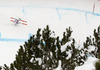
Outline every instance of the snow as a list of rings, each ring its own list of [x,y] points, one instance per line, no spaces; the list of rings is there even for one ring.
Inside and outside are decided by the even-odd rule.
[[[64,52],[66,50],[67,46],[71,46],[72,40],[68,42],[64,45],[62,46],[61,47],[61,52]]]
[[[84,65],[80,66],[75,68],[75,70],[95,70],[95,62],[99,60],[97,59],[92,57],[88,57],[88,58]]]
[[[61,70],[61,61],[59,61],[59,65],[58,66],[55,70]]]
[[[13,41],[7,40],[7,39],[12,39],[16,40],[16,39],[20,40],[25,39],[25,41],[29,38],[28,34],[35,34],[38,29],[38,28],[42,28],[42,29],[46,27],[46,25],[49,25],[50,29],[54,31],[55,31],[55,36],[60,36],[61,39],[63,34],[63,33],[70,25],[73,31],[72,36],[72,38],[73,36],[78,43],[80,40],[80,44],[85,41],[87,36],[93,35],[93,30],[97,28],[100,24],[99,25],[100,19],[100,1],[92,0],[56,0],[20,0],[0,0],[0,31],[1,35],[0,39],[0,66],[2,66],[5,64],[9,65],[15,59],[15,55],[17,52],[19,48],[19,46],[24,44],[24,41]],[[20,24],[16,26],[10,21],[10,17],[19,18],[26,20],[28,25],[27,26]],[[92,68],[94,69],[92,62],[87,62],[89,63],[84,63],[86,64],[80,67],[78,67],[74,70],[80,70],[77,68],[81,68],[85,70],[86,66],[89,64],[93,67],[89,67],[87,68]],[[94,14],[92,13],[93,9],[93,8],[94,2],[96,6]],[[6,42],[1,40],[1,39],[6,39]],[[94,61],[94,58],[90,58],[93,59],[90,61]],[[88,69],[86,70],[90,70],[92,69]],[[54,36],[53,34],[52,36]]]
[[[88,51],[89,52],[94,51],[95,50],[95,46],[89,46]]]
[[[40,62],[39,63],[40,66],[42,64],[42,62],[41,58],[36,58],[36,61]]]

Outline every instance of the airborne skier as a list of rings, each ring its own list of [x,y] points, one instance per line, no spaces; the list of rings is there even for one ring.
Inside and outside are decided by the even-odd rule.
[[[28,22],[20,19],[22,18],[17,18],[19,19],[11,17],[10,17],[12,22],[16,24],[14,25],[20,24],[27,25],[26,22]]]
[[[14,21],[15,25],[20,24],[20,20],[22,19],[18,18],[20,19],[15,19],[15,23]]]

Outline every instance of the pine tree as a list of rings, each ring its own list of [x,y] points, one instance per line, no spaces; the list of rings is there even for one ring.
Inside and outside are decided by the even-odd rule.
[[[98,30],[94,29],[94,35],[93,33],[94,37],[93,39],[90,35],[90,37],[87,37],[86,42],[84,42],[83,46],[84,44],[84,47],[85,50],[84,51],[86,55],[87,58],[88,56],[88,54],[97,58],[99,58],[100,56],[99,57],[100,53],[100,26],[96,29]],[[93,51],[89,52],[88,51],[89,46],[94,46],[95,48]]]
[[[37,60],[35,59],[42,56],[41,53],[42,55],[41,50],[39,50],[38,46],[40,42],[39,43],[39,38],[38,34],[36,38],[33,36],[35,35],[31,36],[29,40],[27,41],[29,42],[25,42],[24,46],[20,46],[20,48],[17,55],[16,56],[16,60],[14,62],[15,69],[20,70],[34,70],[32,69],[37,70],[39,70],[39,66],[40,67]],[[40,29],[36,32],[39,33]]]
[[[94,46],[95,44],[95,54],[97,58],[98,58],[98,57],[100,54],[100,25],[97,30],[97,32],[95,28],[94,30],[94,34],[95,40]]]
[[[72,32],[71,27],[67,28],[66,27],[66,32],[63,33],[63,37],[61,43],[63,45],[69,41],[71,40],[69,39],[73,31]]]
[[[81,56],[81,53],[84,51],[82,50],[77,49],[75,43],[75,39],[70,37],[72,36],[71,35],[73,31],[72,32],[71,27],[67,28],[65,32],[63,34],[63,38],[61,39],[59,39],[59,36],[55,37],[50,35],[54,34],[55,36],[54,31],[52,31],[50,30],[48,24],[45,29],[44,27],[44,31],[43,29],[41,34],[41,29],[38,29],[36,35],[31,36],[25,43],[23,46],[21,45],[16,55],[15,60],[13,63],[11,63],[10,67],[9,67],[5,65],[4,68],[6,70],[41,70],[39,69],[44,70],[52,70],[57,68],[59,64],[59,61],[61,61],[61,64],[62,70],[74,70],[75,66],[78,66],[83,64],[84,62],[84,57],[86,56]],[[70,41],[70,44],[66,46],[65,52],[60,49],[65,45],[69,43]],[[68,52],[71,51],[70,53],[71,55],[72,56],[68,57],[69,56]]]
[[[10,66],[10,70],[15,70],[14,66],[15,65],[11,63]]]
[[[99,59],[100,59],[100,26],[96,29],[98,30],[94,29],[94,35],[93,33],[94,37],[93,39],[91,36],[89,38],[88,36],[86,42],[84,42],[84,48],[86,49],[85,52],[87,56],[88,54],[92,56],[94,56]],[[100,61],[98,60],[95,64],[95,68],[96,70],[100,70]],[[92,51],[90,52],[88,52],[88,47],[90,46],[94,46],[96,48]]]
[[[55,44],[57,39],[53,37],[51,37],[52,32],[51,31],[49,28],[49,26],[47,26],[46,29],[45,28],[42,32],[43,43],[44,41],[45,45],[43,45],[43,54],[42,61],[43,59],[42,66],[44,66],[44,68],[48,70],[52,70],[58,66],[58,62],[56,54],[57,54],[56,50],[57,48],[56,44]],[[54,32],[53,31],[53,33],[54,33]]]
[[[75,39],[71,38],[71,35],[73,31],[72,32],[71,27],[70,27],[65,30],[67,31],[63,33],[63,37],[61,41],[61,44],[59,44],[60,47],[58,48],[60,48],[58,53],[59,53],[58,57],[60,55],[59,61],[60,59],[61,61],[62,65],[61,63],[62,70],[75,70],[73,69],[77,66],[81,66],[80,65],[84,64],[84,57],[86,56],[81,56],[81,52],[84,50],[76,48],[75,44],[75,42],[76,44]],[[61,51],[61,47],[64,47],[62,46],[68,43],[70,42],[70,44],[66,46],[66,50],[62,52]],[[67,54],[69,51],[71,56],[69,58],[68,55],[70,54]],[[79,47],[78,45],[77,47]]]
[[[62,62],[62,69],[65,70],[75,70],[73,69],[77,66],[81,66],[80,65],[84,64],[84,56],[81,56],[81,54],[82,50],[77,49],[79,48],[75,48],[76,46],[75,45],[75,41],[76,40],[72,39],[72,43],[71,44],[67,46],[66,50],[63,52],[62,51],[62,56],[64,53],[65,55],[64,56],[61,60]],[[65,53],[69,52],[69,50],[71,55],[68,59],[67,56],[70,54],[65,54]],[[66,58],[67,58],[67,59],[66,60]]]

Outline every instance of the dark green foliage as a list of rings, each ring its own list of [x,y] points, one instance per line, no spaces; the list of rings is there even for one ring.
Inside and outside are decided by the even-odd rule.
[[[95,56],[94,51],[88,52],[89,48],[89,46],[93,46],[93,41],[91,36],[86,38],[86,42],[83,43],[84,48],[83,52],[84,50],[85,57],[84,55],[84,60],[85,60],[90,56],[88,55],[94,56],[94,54]]]
[[[76,48],[75,47],[75,40],[73,38],[72,41],[71,46],[67,46],[66,50],[62,53],[63,56],[63,53],[71,51],[70,55],[71,53],[71,57],[66,59],[67,55],[66,57],[66,54],[65,54],[63,59],[61,59],[62,63],[62,69],[65,70],[75,70],[73,69],[77,66],[81,66],[80,65],[84,64],[84,56],[81,56],[81,52],[83,51]]]
[[[6,70],[10,70],[8,66],[5,64],[4,65],[3,69]]]
[[[2,70],[2,67],[0,65],[0,70]]]
[[[14,65],[12,64],[10,64],[10,70],[15,70]]]
[[[41,33],[41,29],[38,29],[38,30],[36,34],[36,35],[31,36],[29,40],[22,46],[21,45],[16,55],[15,61],[10,65],[10,69],[8,66],[4,65],[4,70],[41,70],[39,69],[44,70],[53,70],[58,67],[59,63],[60,60],[61,62],[61,66],[62,70],[74,70],[75,66],[79,66],[83,64],[85,59],[85,56],[81,56],[81,55],[84,51],[85,50],[80,50],[77,48],[76,48],[75,44],[75,40],[72,38],[71,37],[72,32],[71,27],[67,28],[65,32],[63,33],[63,37],[60,41],[59,36],[57,37],[53,37],[50,35],[54,34],[55,36],[54,31],[52,31],[50,30],[48,24],[47,26],[42,32],[41,34],[40,31]],[[63,52],[61,49],[65,44],[66,48]],[[68,52],[70,52],[70,58]],[[87,48],[87,44],[85,44],[86,46]],[[79,47],[78,45],[77,47]],[[68,44],[69,43],[71,44]],[[67,44],[69,45],[66,45]]]
[[[100,70],[100,53],[98,56],[99,60],[95,63],[95,70]]]
[[[95,51],[96,53],[95,54],[98,59],[98,55],[100,55],[100,25],[97,30],[98,31],[94,30],[95,44],[94,42],[95,47]]]
[[[69,39],[72,33],[71,28],[70,26],[67,30],[66,28],[66,32],[63,33],[63,37],[61,43],[63,45],[69,41],[71,40]]]
[[[93,33],[94,37],[93,39],[90,35],[90,37],[87,37],[86,42],[84,42],[84,45],[83,43],[86,55],[88,54],[97,58],[99,58],[100,56],[99,57],[100,53],[100,26],[96,29],[98,30],[94,29],[94,35]],[[89,52],[88,53],[89,46],[94,46],[95,49],[93,51]]]
[[[100,61],[99,61],[95,63],[95,68],[96,70],[100,70]]]
[[[86,42],[84,42],[85,54],[85,55],[89,55],[88,54],[97,58],[100,59],[100,26],[96,29],[98,30],[94,29],[94,35],[93,33],[94,37],[93,39],[91,36],[89,38],[88,36]],[[95,64],[95,68],[96,70],[100,70],[100,61],[97,61]],[[95,49],[93,51],[89,52],[88,51],[89,46],[94,46]]]

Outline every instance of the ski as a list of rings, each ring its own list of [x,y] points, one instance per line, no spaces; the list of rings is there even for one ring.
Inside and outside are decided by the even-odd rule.
[[[22,23],[23,25],[27,25],[28,24]]]
[[[14,20],[10,20],[13,22],[14,22]]]
[[[15,19],[16,18],[10,17],[11,19]]]
[[[28,21],[21,20],[21,21],[26,23]]]

